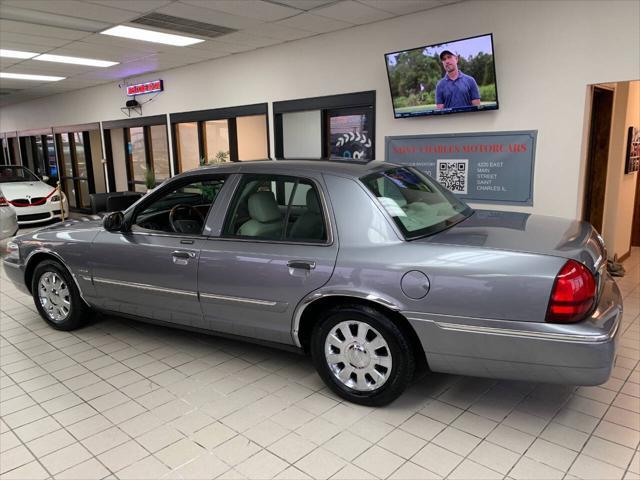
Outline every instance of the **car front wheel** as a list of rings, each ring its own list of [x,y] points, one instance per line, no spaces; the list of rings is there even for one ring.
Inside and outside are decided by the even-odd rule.
[[[70,274],[58,262],[51,260],[45,260],[38,264],[35,269],[32,281],[32,293],[37,310],[46,322],[54,328],[66,331],[72,330],[81,326],[86,322],[89,312],[89,308],[81,298],[78,290]]]
[[[360,305],[338,306],[327,312],[319,322],[315,325],[311,340],[311,352],[314,363],[320,375],[329,388],[342,397],[355,403],[370,406],[379,406],[387,404],[394,400],[404,391],[411,381],[415,367],[415,358],[409,342],[398,326],[383,314],[372,308]]]

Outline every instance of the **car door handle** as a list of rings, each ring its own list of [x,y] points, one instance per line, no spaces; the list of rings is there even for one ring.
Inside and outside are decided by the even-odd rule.
[[[298,260],[292,260],[287,263],[287,264],[289,268],[298,269],[302,269],[310,271],[310,270],[315,269],[316,265],[316,263],[312,261]]]
[[[194,252],[182,251],[174,251],[172,254],[172,259],[174,264],[181,265],[187,265],[190,259],[194,258],[196,256]]]
[[[194,252],[180,251],[174,251],[172,254],[173,258],[188,259],[196,257]]]

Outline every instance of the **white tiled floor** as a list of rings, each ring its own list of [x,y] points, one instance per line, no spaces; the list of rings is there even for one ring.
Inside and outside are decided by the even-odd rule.
[[[0,479],[70,478],[175,479],[243,478],[430,479],[556,479],[639,479],[640,473],[640,248],[625,263],[627,275],[618,281],[626,302],[618,360],[611,380],[600,387],[570,387],[433,374],[420,379],[397,401],[384,409],[365,408],[342,402],[325,388],[307,358],[271,349],[114,318],[98,319],[78,332],[66,333],[49,329],[36,313],[31,298],[21,295],[1,276]]]

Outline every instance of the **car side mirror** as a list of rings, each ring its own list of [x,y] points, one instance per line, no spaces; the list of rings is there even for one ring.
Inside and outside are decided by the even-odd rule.
[[[107,231],[111,232],[115,232],[122,231],[124,224],[124,214],[119,211],[108,214],[103,221],[103,226]]]
[[[41,178],[43,182],[48,182],[50,179],[50,177],[45,175],[46,176],[42,176]]]

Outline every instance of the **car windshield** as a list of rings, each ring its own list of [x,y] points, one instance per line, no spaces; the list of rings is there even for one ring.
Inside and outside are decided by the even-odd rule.
[[[373,193],[401,230],[407,239],[412,239],[441,231],[454,225],[472,214],[473,210],[428,176],[413,168],[407,167],[396,167],[377,173],[369,175],[361,179],[365,186]]]
[[[21,166],[0,166],[0,183],[17,182],[28,182],[39,181],[36,175],[29,170]]]

